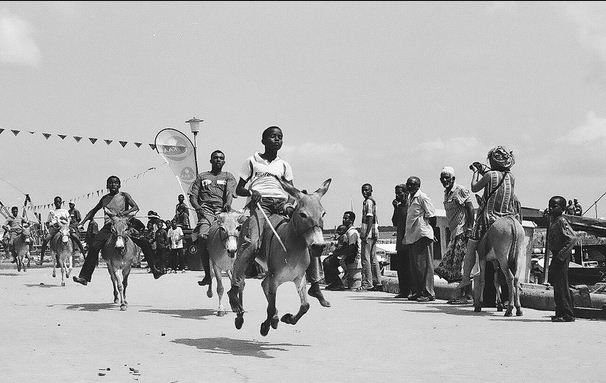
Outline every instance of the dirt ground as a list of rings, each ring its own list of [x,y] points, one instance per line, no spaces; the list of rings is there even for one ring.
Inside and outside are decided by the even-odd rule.
[[[282,323],[266,337],[259,335],[259,325],[265,318],[266,303],[258,280],[247,280],[244,301],[247,311],[243,328],[237,331],[233,324],[234,315],[216,316],[217,300],[206,298],[206,289],[197,285],[201,272],[170,273],[157,280],[141,269],[133,269],[127,295],[129,309],[123,312],[114,304],[109,276],[103,264],[95,272],[92,283],[85,287],[68,280],[65,287],[60,287],[60,277],[51,278],[52,268],[29,269],[25,274],[9,268],[0,270],[0,322],[2,330],[0,382],[344,382],[348,381],[441,382],[496,382],[500,381],[587,382],[604,381],[603,361],[606,323],[602,321],[578,320],[574,323],[550,323],[550,312],[525,309],[523,317],[506,318],[492,308],[476,314],[471,306],[451,306],[442,301],[419,303],[393,299],[393,294],[374,292],[325,292],[333,307],[323,308],[311,297],[311,309],[295,327]],[[278,314],[297,311],[299,303],[293,284],[284,284],[278,291]]]

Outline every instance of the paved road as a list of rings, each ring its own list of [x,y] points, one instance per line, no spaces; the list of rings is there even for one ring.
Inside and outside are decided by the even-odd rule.
[[[248,280],[245,297],[246,319],[242,330],[234,329],[232,312],[223,318],[215,316],[216,300],[206,298],[205,289],[195,284],[201,272],[170,274],[156,280],[139,268],[132,272],[128,294],[129,308],[123,313],[112,302],[111,283],[103,265],[96,271],[93,282],[85,287],[69,281],[65,287],[59,286],[59,278],[52,279],[50,268],[34,269],[19,274],[14,270],[0,269],[0,323],[2,330],[0,376],[3,382],[283,382],[385,382],[492,382],[497,381],[592,382],[605,381],[603,363],[606,323],[602,321],[578,320],[574,323],[550,323],[548,312],[525,309],[523,318],[505,318],[491,308],[478,315],[472,312],[472,307],[453,307],[441,301],[420,303],[392,299],[393,294],[381,293],[327,292],[332,308],[322,308],[313,297],[311,310],[295,327],[283,323],[264,338],[259,333],[259,326],[265,315],[265,300],[258,280]],[[298,310],[298,297],[292,284],[284,284],[278,291],[278,308],[281,314]]]

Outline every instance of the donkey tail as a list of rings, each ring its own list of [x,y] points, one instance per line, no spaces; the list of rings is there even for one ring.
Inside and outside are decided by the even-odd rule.
[[[515,219],[513,217],[509,217],[511,221],[511,238],[512,238],[508,256],[508,266],[512,273],[512,274],[516,275],[517,271],[518,251],[518,237],[515,223]]]

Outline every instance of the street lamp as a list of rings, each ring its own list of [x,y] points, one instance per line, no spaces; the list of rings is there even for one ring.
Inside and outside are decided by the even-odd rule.
[[[190,124],[190,128],[192,133],[193,133],[194,139],[194,157],[195,163],[196,177],[199,173],[198,169],[197,152],[197,135],[200,129],[200,123],[204,121],[195,117],[194,117],[189,120],[185,122],[189,124]]]

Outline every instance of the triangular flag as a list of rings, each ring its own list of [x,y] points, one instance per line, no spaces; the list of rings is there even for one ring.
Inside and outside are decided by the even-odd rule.
[[[11,130],[14,135],[16,136],[21,132],[19,130]]]
[[[58,134],[58,135],[63,141],[66,137],[66,135]]]
[[[143,144],[139,142],[134,142],[134,145],[138,146],[136,147],[138,148]]]
[[[4,130],[6,129],[0,129],[0,135]]]
[[[105,143],[108,145],[109,145],[114,141],[112,140],[104,139]]]
[[[79,141],[83,138],[80,136],[73,136],[73,138],[74,138],[76,142],[81,142]]]
[[[156,145],[154,144],[149,144],[149,145],[152,150],[156,150]]]
[[[33,131],[29,131],[30,134],[34,134],[37,132]]]
[[[89,138],[89,139],[93,145],[94,143],[95,145],[95,142],[99,139],[95,138]]]
[[[46,133],[42,133],[44,137],[48,140],[48,139],[51,135],[52,134]]]
[[[125,148],[125,145],[129,142],[125,141],[119,141],[119,142],[123,148],[124,146]]]

